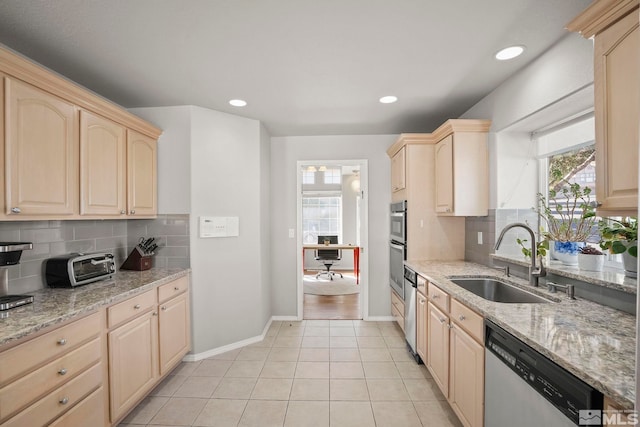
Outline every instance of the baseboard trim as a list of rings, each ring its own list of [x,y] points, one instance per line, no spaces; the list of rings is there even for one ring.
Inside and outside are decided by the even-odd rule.
[[[270,319],[273,321],[299,321],[303,319],[298,319],[298,317],[296,316],[274,316]]]
[[[395,321],[396,319],[392,316],[369,316],[365,319],[363,320],[367,321]]]
[[[188,354],[181,360],[185,362],[193,362],[198,361],[246,346],[252,344],[262,341],[266,336],[268,330],[275,318],[271,317],[263,329],[262,334],[223,346],[195,354]]]

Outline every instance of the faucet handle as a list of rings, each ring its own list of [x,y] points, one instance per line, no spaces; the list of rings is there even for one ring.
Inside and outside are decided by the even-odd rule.
[[[510,277],[510,268],[507,264],[507,266],[494,266],[495,269],[504,271],[504,273],[506,277]]]

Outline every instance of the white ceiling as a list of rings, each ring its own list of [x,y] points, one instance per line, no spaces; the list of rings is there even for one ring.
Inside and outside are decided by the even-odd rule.
[[[127,108],[191,104],[261,120],[273,136],[345,134],[392,134],[404,132],[430,132],[446,119],[458,117],[495,87],[568,33],[563,26],[589,4],[586,0],[108,0],[1,0],[0,5],[0,42]],[[498,49],[515,43],[528,46],[523,57],[507,62],[497,62],[492,56]],[[243,98],[250,104],[245,108],[230,107],[228,99]],[[379,97],[392,94],[400,98],[396,104],[379,104]]]

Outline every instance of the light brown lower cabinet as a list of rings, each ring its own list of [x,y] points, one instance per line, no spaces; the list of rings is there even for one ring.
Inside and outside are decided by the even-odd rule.
[[[421,292],[417,292],[416,303],[416,351],[425,364],[427,361],[427,299]]]
[[[482,427],[484,415],[484,357],[482,317],[439,289],[434,289],[431,284],[428,299],[435,297],[436,304],[427,301],[426,338],[426,364],[436,383],[465,427]],[[443,300],[450,300],[450,304],[442,304]],[[420,302],[420,294],[418,294],[418,305]]]

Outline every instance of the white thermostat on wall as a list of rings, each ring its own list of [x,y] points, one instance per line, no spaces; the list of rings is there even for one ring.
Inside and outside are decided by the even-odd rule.
[[[199,224],[200,234],[199,233],[200,238],[234,237],[239,236],[239,217],[223,217],[201,216]]]

